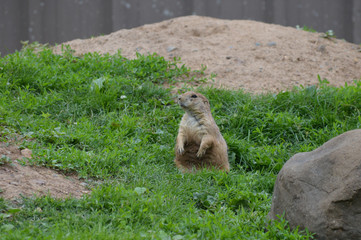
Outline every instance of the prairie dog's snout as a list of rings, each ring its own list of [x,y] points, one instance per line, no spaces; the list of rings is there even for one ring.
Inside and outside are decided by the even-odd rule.
[[[178,97],[178,99],[177,103],[182,107],[182,98],[180,94]]]

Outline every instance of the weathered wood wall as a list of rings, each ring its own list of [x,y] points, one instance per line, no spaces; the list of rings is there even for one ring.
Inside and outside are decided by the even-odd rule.
[[[228,19],[249,19],[289,26],[304,25],[322,32],[332,29],[338,37],[354,43],[361,43],[361,0],[0,0],[0,48],[1,56],[21,48],[20,41],[26,40],[52,44],[59,43],[77,38],[87,38],[109,33],[120,29],[136,27],[144,24],[158,22],[166,19],[193,14]]]

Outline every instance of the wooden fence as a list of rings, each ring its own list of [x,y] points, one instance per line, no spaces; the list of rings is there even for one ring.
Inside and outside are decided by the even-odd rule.
[[[116,31],[120,29],[136,27],[144,24],[157,22],[175,17],[193,14],[228,19],[249,19],[295,27],[297,25],[311,27],[322,33],[332,28],[337,37],[356,43],[361,43],[361,0],[0,0],[0,48],[1,56],[21,48],[20,41],[37,41],[41,43],[60,43],[77,38],[87,38]]]

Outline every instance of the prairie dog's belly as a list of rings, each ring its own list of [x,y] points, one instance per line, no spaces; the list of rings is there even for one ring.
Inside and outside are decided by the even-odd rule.
[[[184,132],[187,137],[188,142],[195,142],[196,144],[200,144],[202,137],[207,134],[207,131],[205,126],[199,123],[199,119],[198,121],[195,117],[189,115],[181,121],[180,126],[184,131]]]

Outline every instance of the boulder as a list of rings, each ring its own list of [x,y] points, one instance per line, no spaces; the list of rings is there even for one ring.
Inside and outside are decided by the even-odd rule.
[[[285,219],[288,220],[291,228],[300,227],[300,230],[306,228],[310,231],[316,234],[316,239],[322,240],[325,239],[361,239],[361,129],[356,129],[342,134],[330,140],[314,151],[297,154],[287,161],[279,173],[276,180],[270,213],[268,215],[270,219],[276,219],[284,214]]]

